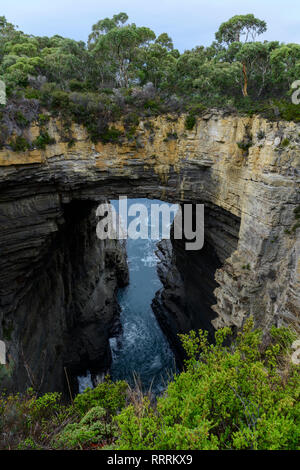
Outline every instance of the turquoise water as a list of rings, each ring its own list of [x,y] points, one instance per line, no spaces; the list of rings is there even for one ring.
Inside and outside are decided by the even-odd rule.
[[[121,309],[120,319],[122,326],[122,332],[119,337],[110,340],[112,355],[111,375],[114,380],[125,379],[133,384],[133,375],[138,376],[145,390],[150,388],[157,393],[163,390],[169,378],[175,370],[175,360],[166,338],[160,328],[151,307],[151,303],[156,293],[162,286],[157,274],[157,258],[155,254],[157,240],[127,239],[127,250],[129,273],[129,285],[119,291],[118,298]],[[151,226],[150,209],[151,203],[162,203],[161,201],[144,199],[132,199],[128,201],[128,206],[134,203],[141,203],[147,205],[149,216],[149,223]],[[118,209],[118,201],[111,201],[114,207]],[[133,219],[129,217],[128,224]],[[161,222],[159,233],[161,234]]]

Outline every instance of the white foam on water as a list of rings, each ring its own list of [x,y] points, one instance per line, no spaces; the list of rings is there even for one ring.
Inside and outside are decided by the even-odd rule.
[[[138,339],[140,341],[143,337],[142,333],[144,332],[140,329],[139,325],[133,324],[130,323],[132,322],[125,322],[124,327],[123,325],[124,331],[124,336],[126,340],[126,344],[128,348],[135,345]]]
[[[141,259],[142,263],[143,261],[144,266],[149,267],[154,267],[157,263],[157,259],[158,259],[156,255],[151,254]]]

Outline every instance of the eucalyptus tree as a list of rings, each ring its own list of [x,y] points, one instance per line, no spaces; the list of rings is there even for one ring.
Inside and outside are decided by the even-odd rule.
[[[206,78],[202,77],[203,71],[202,67],[207,60],[208,60],[205,47],[197,47],[191,50],[186,50],[178,59],[176,65],[176,73],[177,89],[185,93],[190,92],[194,86],[195,80],[199,80],[198,85],[200,82],[204,83]]]
[[[242,66],[242,79],[244,74],[245,67],[247,71],[247,95],[249,89],[252,96],[258,98],[271,92],[272,86],[272,68],[271,57],[272,51],[276,50],[279,46],[279,42],[276,41],[257,42],[239,43],[235,42],[230,45],[226,51],[225,56],[230,63],[239,62]],[[245,82],[242,80],[241,89],[245,97]]]
[[[293,82],[300,78],[300,45],[291,43],[292,44],[282,44],[276,49],[272,51],[270,59],[272,65],[273,77],[273,82],[278,84],[287,84],[288,88],[290,88]]]
[[[178,58],[180,55],[178,50],[174,48],[172,39],[168,35],[167,33],[163,33],[157,37],[155,41],[147,44],[139,49],[137,59],[137,75],[139,78],[142,85],[151,81],[156,89],[160,88],[164,89],[169,88],[174,84],[174,73]]]
[[[50,39],[49,45],[41,50],[41,57],[43,58],[45,65],[45,73],[49,81],[55,82],[59,84],[63,87],[67,86],[68,81],[72,79],[85,80],[87,76],[88,53],[84,42],[60,37],[61,36],[55,36]]]
[[[252,14],[245,15],[237,15],[222,23],[215,35],[216,39],[220,44],[224,44],[228,46],[233,43],[239,43],[243,42],[246,43],[255,41],[258,35],[260,35],[267,30],[267,26],[266,22],[257,18]],[[247,61],[242,59],[243,71],[243,77],[244,81],[242,91],[244,96],[248,96],[248,78]],[[241,58],[243,58],[242,54]]]
[[[155,33],[150,29],[146,27],[137,27],[134,23],[125,25],[122,22],[113,27],[108,26],[105,30],[102,26],[103,32],[97,38],[92,48],[92,53],[96,60],[99,60],[103,63],[109,64],[109,72],[119,86],[127,88],[130,84],[130,80],[136,78],[135,74],[138,60],[139,60],[139,49],[147,45],[156,38]]]
[[[7,42],[13,39],[13,38],[17,33],[16,27],[12,24],[8,22],[4,16],[0,16],[0,61],[1,61],[5,53],[5,46]]]
[[[33,37],[26,35],[21,32],[18,32],[10,37],[4,46],[4,55],[1,64],[1,73],[4,77],[8,87],[23,86],[27,85],[29,76],[36,76],[40,74],[43,69],[43,59],[39,56],[38,45],[38,41]]]
[[[112,29],[120,27],[125,24],[128,20],[128,16],[125,12],[120,12],[111,18],[107,18],[100,20],[92,26],[92,32],[89,36],[88,41],[89,48],[93,48],[93,46],[97,41],[100,36],[108,33]]]

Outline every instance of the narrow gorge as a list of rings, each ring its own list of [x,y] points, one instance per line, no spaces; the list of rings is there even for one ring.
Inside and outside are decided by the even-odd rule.
[[[265,330],[271,325],[291,325],[300,332],[300,246],[299,229],[295,228],[295,210],[300,204],[300,163],[299,158],[300,124],[282,121],[272,122],[258,116],[245,117],[212,110],[198,119],[194,129],[188,131],[184,125],[185,116],[177,117],[170,115],[146,119],[140,122],[134,138],[126,139],[121,145],[110,143],[92,143],[83,127],[72,124],[73,146],[63,140],[63,126],[60,120],[50,119],[46,130],[55,142],[43,150],[30,150],[18,153],[6,148],[0,150],[0,337],[5,339],[7,350],[7,375],[3,386],[19,391],[33,385],[40,392],[66,389],[65,367],[70,373],[71,381],[88,369],[92,372],[106,371],[112,361],[109,340],[119,328],[118,288],[128,284],[128,271],[125,245],[113,240],[101,241],[96,238],[96,208],[99,203],[125,195],[129,198],[149,198],[179,204],[205,204],[205,242],[203,250],[185,252],[181,240],[161,241],[157,247],[158,271],[163,286],[153,298],[153,309],[174,350],[181,354],[177,334],[197,327],[212,331],[226,325],[239,329],[251,314],[257,325]],[[25,131],[30,141],[40,134],[37,125]],[[251,138],[251,146],[240,145]],[[121,122],[117,127],[123,131]]]

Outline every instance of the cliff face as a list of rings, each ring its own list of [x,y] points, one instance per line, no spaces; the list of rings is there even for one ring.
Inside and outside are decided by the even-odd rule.
[[[170,340],[179,362],[183,355],[183,351],[177,332],[186,333],[193,329],[204,329],[208,331],[210,340],[214,339],[214,330],[212,326],[217,317],[216,313],[213,309],[215,302],[214,292],[218,285],[215,278],[216,272],[237,248],[240,225],[240,218],[214,205],[206,204],[204,214],[204,222],[205,243],[202,249],[197,251],[185,251],[186,240],[180,240],[174,239],[172,226],[171,235],[171,240],[163,240],[158,243],[157,255],[159,259],[158,268],[158,274],[163,285],[162,289],[157,292],[152,304],[153,309],[166,335]]]
[[[212,319],[214,326],[233,325],[240,327],[247,316],[252,313],[257,324],[266,329],[271,323],[282,324],[292,323],[299,330],[300,290],[300,243],[299,230],[290,231],[295,222],[294,210],[300,203],[299,183],[300,179],[300,124],[281,122],[270,122],[258,117],[249,118],[212,112],[199,119],[193,131],[187,131],[184,126],[184,117],[163,116],[139,123],[135,138],[130,141],[125,138],[122,145],[110,144],[91,144],[83,127],[73,125],[74,146],[70,147],[62,138],[62,123],[51,120],[47,130],[57,143],[47,147],[45,151],[36,150],[18,153],[5,149],[0,151],[0,169],[1,327],[7,338],[12,330],[11,345],[22,337],[26,344],[33,341],[25,327],[29,320],[38,329],[34,340],[42,345],[41,333],[46,323],[55,337],[60,328],[56,320],[53,330],[51,318],[71,319],[77,309],[89,310],[88,301],[97,292],[100,276],[110,273],[100,266],[100,275],[93,263],[97,257],[93,249],[105,251],[105,247],[91,248],[92,244],[79,240],[78,246],[90,247],[86,258],[77,258],[71,262],[70,237],[63,239],[64,253],[50,244],[65,224],[66,208],[76,203],[90,205],[96,201],[119,196],[156,198],[178,203],[191,202],[205,204],[207,217],[206,244],[214,249],[217,259],[213,267],[205,267],[206,253],[190,255],[200,271],[192,281],[194,295],[204,279],[209,277],[209,285],[202,288],[206,303],[212,302]],[[38,133],[38,127],[28,130],[28,138],[34,138]],[[197,314],[196,301],[192,299],[190,308]],[[28,354],[42,348],[26,346]],[[75,220],[70,210],[70,231]],[[47,263],[56,266],[50,269]]]
[[[64,372],[65,366],[73,392],[77,389],[76,375],[84,373],[88,369],[95,373],[107,370],[110,364],[109,338],[118,326],[119,310],[116,295],[118,286],[126,284],[128,278],[125,247],[114,241],[101,241],[97,239],[95,229],[96,222],[95,211],[97,206],[94,202],[74,200],[63,204],[57,193],[32,195],[1,204],[1,305],[0,320],[2,335],[7,345],[8,371],[5,380],[1,382],[1,387],[21,391],[30,386],[39,391],[66,391],[67,384]]]

